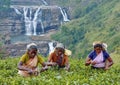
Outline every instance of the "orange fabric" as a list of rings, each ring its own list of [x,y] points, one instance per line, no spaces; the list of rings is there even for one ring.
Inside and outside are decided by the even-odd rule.
[[[58,59],[59,61],[60,56],[56,56],[58,55],[54,52],[50,54],[48,61],[51,62],[57,62]],[[62,62],[61,66],[66,66],[64,65],[68,64],[68,56],[64,54],[64,57],[62,58]]]

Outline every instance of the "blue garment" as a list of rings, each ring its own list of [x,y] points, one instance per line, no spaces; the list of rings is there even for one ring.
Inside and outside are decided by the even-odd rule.
[[[95,50],[91,52],[88,56],[90,59],[94,60],[95,59],[97,55]],[[105,60],[109,57],[110,57],[108,53],[105,51],[101,51],[103,52],[103,56],[104,58],[103,62],[105,62]]]

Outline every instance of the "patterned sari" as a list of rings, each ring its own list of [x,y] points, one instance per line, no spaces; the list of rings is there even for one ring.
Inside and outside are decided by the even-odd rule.
[[[28,71],[19,70],[18,73],[19,74],[22,76],[26,77],[31,76],[35,76],[36,74],[37,72],[38,74],[38,70],[37,65],[38,59],[36,55],[33,59],[29,59],[26,64],[23,65],[24,67],[32,69],[34,72],[34,74],[29,74]]]

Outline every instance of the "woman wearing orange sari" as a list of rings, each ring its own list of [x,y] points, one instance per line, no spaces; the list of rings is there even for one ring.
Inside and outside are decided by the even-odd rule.
[[[55,66],[58,66],[58,69],[63,68],[68,71],[70,70],[70,66],[68,56],[71,55],[71,52],[67,53],[65,53],[65,48],[63,44],[62,43],[58,43],[57,46],[56,46],[54,51],[50,53],[50,54],[48,58],[48,62],[52,63],[54,67]]]

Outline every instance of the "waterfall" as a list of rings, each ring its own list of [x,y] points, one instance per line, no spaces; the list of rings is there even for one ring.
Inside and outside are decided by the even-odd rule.
[[[68,22],[66,21],[70,21],[68,18],[67,14],[64,8],[63,10],[60,6],[59,8],[63,17],[63,21]]]
[[[42,0],[42,1],[44,5],[48,5],[48,3],[44,0]]]
[[[41,8],[38,8],[35,13],[33,20],[33,25],[34,31],[33,35],[38,35],[36,33],[36,29],[38,21],[38,17],[40,9]]]
[[[70,21],[68,18],[66,11],[60,7],[56,6],[18,6],[14,5],[12,6],[11,7],[12,9],[13,7],[17,15],[22,16],[19,18],[23,18],[21,20],[25,21],[24,22],[25,31],[25,35],[40,35],[45,33],[45,31],[50,29],[47,27],[52,26],[50,27],[55,26],[59,25],[58,26],[64,23],[65,22]],[[55,12],[51,12],[53,8],[57,9],[59,11],[55,11],[56,14],[54,15],[59,14],[59,16],[57,16],[54,18],[55,17],[51,18],[45,18],[49,16],[49,17],[53,17],[50,15],[45,13],[48,13],[49,11],[44,11],[46,10],[50,10],[50,12],[51,13],[50,14]],[[58,17],[61,15],[63,20],[62,20]],[[42,0],[43,2],[47,4],[48,3],[44,0]],[[55,20],[59,20],[55,22],[54,22]],[[44,14],[45,14],[45,15],[42,15]],[[44,29],[46,28],[46,30]],[[47,21],[48,20],[50,21]]]
[[[31,18],[27,16],[28,12],[28,8],[23,7],[25,8],[23,8],[24,14],[23,12],[24,16],[25,28],[26,28],[25,31],[26,31],[26,35],[32,35],[32,20],[29,19]],[[30,10],[32,10],[31,8]],[[31,15],[30,14],[30,16],[31,16]]]
[[[30,20],[32,20],[32,10],[30,10]]]
[[[41,22],[42,33],[44,33],[44,27],[42,21]]]
[[[52,51],[53,52],[54,49],[53,42],[49,42],[48,44],[49,46],[49,55]]]
[[[25,29],[26,33],[24,34],[29,35],[37,35],[37,24],[40,23],[41,24],[41,28],[39,29],[42,29],[42,32],[39,32],[39,34],[42,33],[44,33],[44,27],[41,17],[42,19],[42,11],[40,7],[37,8],[34,14],[33,13],[32,11],[33,9],[34,8],[26,7],[21,8],[23,9],[23,13],[19,11],[20,10],[14,7],[14,9],[16,13],[17,14],[22,15],[24,17]],[[33,15],[35,16],[32,16]]]
[[[15,12],[19,15],[23,14],[18,10],[19,9],[14,8]]]

